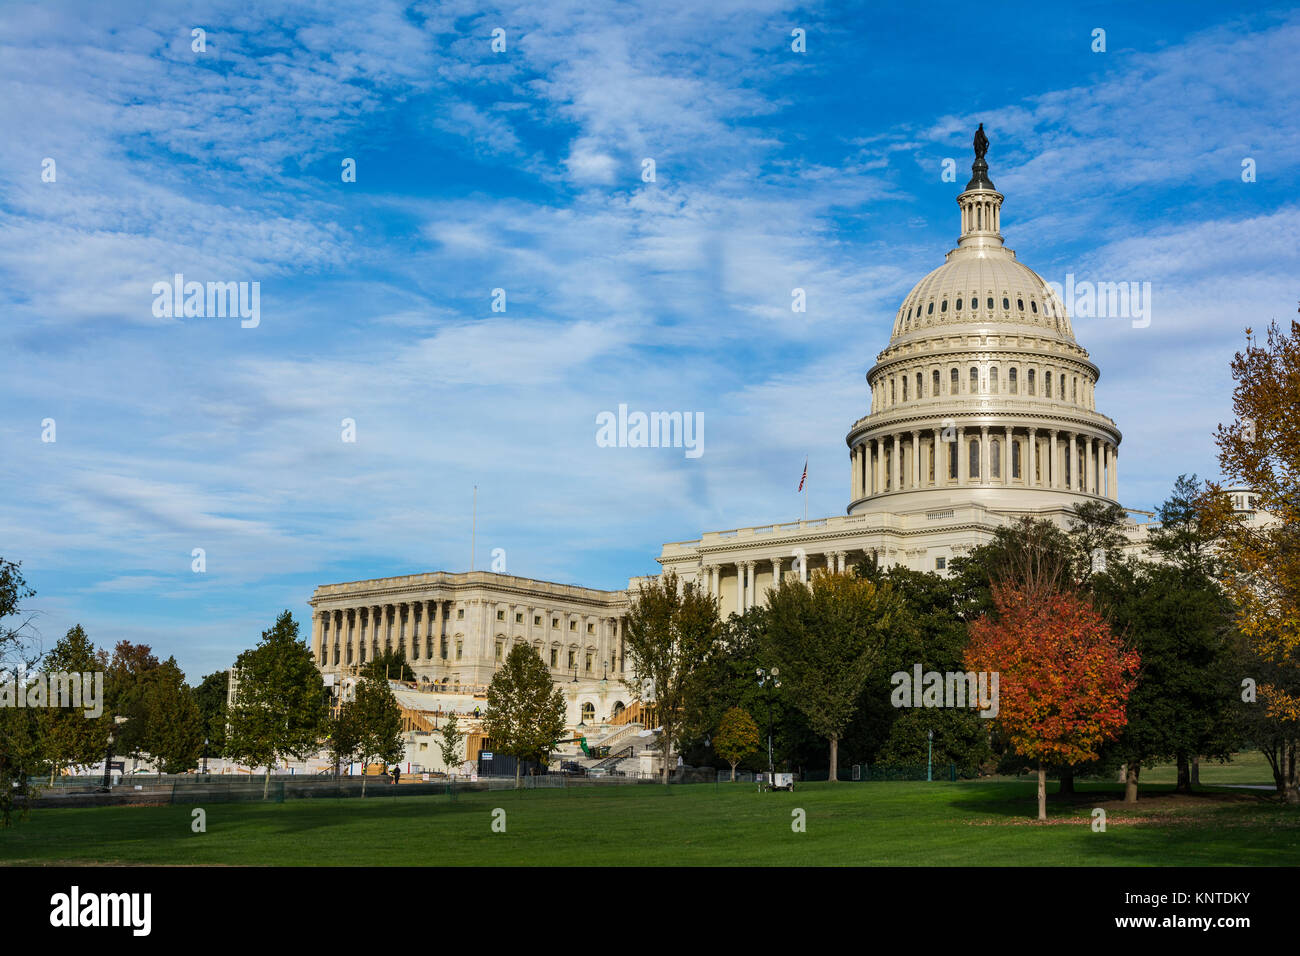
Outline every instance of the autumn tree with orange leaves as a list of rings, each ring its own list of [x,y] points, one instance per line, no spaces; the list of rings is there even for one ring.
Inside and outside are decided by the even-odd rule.
[[[1044,589],[1031,590],[1004,583],[993,589],[994,611],[974,622],[965,658],[966,669],[999,674],[996,727],[1019,755],[1038,762],[1038,820],[1046,820],[1046,764],[1076,764],[1097,759],[1102,744],[1117,737],[1126,723],[1126,701],[1135,684],[1140,660],[1136,652],[1126,649],[1086,596]]]
[[[1206,521],[1218,523],[1225,586],[1238,609],[1238,626],[1263,666],[1257,704],[1283,733],[1279,765],[1273,766],[1289,803],[1300,803],[1300,695],[1295,690],[1300,672],[1300,322],[1292,321],[1288,332],[1271,322],[1263,345],[1258,343],[1247,328],[1247,347],[1232,360],[1234,423],[1219,426],[1216,434],[1221,472],[1227,482],[1249,486],[1267,521],[1258,523],[1235,520],[1220,486],[1212,485],[1204,508]]]

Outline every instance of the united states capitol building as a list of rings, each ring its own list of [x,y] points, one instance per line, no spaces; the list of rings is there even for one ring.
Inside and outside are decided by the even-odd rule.
[[[950,560],[991,539],[995,529],[1031,515],[1068,527],[1072,507],[1089,501],[1120,504],[1118,466],[1122,434],[1116,421],[1097,408],[1099,370],[1074,334],[1066,309],[1045,280],[1004,244],[1000,218],[1004,198],[989,177],[981,129],[970,181],[959,197],[958,242],[939,266],[920,279],[899,305],[889,342],[866,373],[871,407],[847,429],[846,513],[818,519],[712,532],[662,546],[658,563],[718,597],[723,615],[752,607],[785,577],[805,579],[816,569],[844,570],[865,559],[945,574]],[[605,591],[479,571],[430,573],[320,586],[311,597],[313,650],[325,674],[344,675],[384,648],[402,648],[418,679],[418,690],[436,696],[480,693],[512,646],[521,643],[534,647],[567,697],[569,725],[619,745],[639,728],[637,704],[627,684],[624,620],[639,577],[625,591]],[[1127,534],[1140,549],[1147,526],[1130,518]],[[1253,505],[1244,489],[1232,489],[1243,512]]]

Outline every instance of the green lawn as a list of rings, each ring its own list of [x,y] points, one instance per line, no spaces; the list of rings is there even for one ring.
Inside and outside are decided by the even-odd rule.
[[[809,784],[794,793],[759,794],[747,785],[632,786],[462,793],[454,801],[445,796],[210,804],[205,835],[191,832],[191,806],[37,809],[28,820],[0,834],[0,863],[54,863],[447,865],[792,864],[907,865],[1294,865],[1300,862],[1300,810],[1282,806],[1271,795],[1223,791],[1171,799],[1168,787],[1147,787],[1136,811],[1118,805],[1119,787],[1084,783],[1075,802],[1049,801],[1049,825],[1036,824],[1032,781],[933,783],[916,782]],[[1098,834],[1089,827],[1092,808],[1101,805],[1109,812],[1108,830]],[[793,808],[806,810],[807,832],[791,832]],[[506,833],[491,831],[493,809],[506,810]]]

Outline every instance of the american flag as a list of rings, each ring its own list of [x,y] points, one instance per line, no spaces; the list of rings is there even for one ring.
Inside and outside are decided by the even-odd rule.
[[[804,487],[806,481],[807,475],[807,469],[808,461],[806,457],[805,464],[797,491],[802,491]]]

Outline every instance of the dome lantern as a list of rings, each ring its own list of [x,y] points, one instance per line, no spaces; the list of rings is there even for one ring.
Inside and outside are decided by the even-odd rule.
[[[974,143],[975,159],[972,165],[972,177],[965,190],[957,199],[961,212],[961,231],[958,244],[959,248],[971,247],[984,248],[1002,248],[1003,241],[1000,232],[1000,209],[1004,196],[997,191],[988,176],[988,164],[984,158],[989,144],[981,123],[975,135]]]

